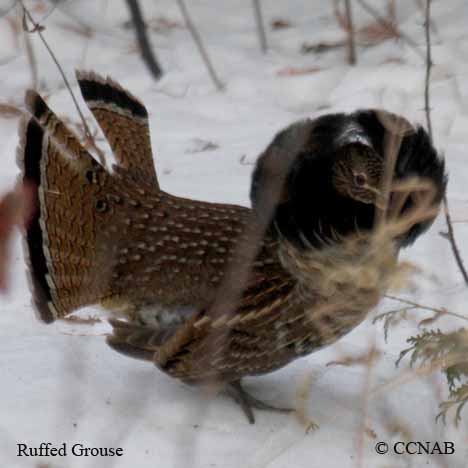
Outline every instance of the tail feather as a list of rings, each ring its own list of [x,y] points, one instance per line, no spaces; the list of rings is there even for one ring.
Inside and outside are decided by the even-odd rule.
[[[112,178],[92,157],[82,146],[78,140],[53,113],[42,98],[36,92],[28,91],[26,97],[26,105],[32,117],[22,123],[20,145],[18,151],[18,163],[22,171],[23,180],[34,187],[37,209],[26,229],[24,239],[25,251],[34,303],[41,320],[48,323],[66,315],[79,307],[97,302],[106,292],[106,263],[103,258],[106,252],[98,249],[98,238],[101,234],[99,226],[106,224],[99,220],[100,213],[95,209],[96,202],[112,189]]]
[[[83,98],[99,124],[118,162],[119,166],[143,177],[155,187],[159,188],[152,152],[151,145],[147,111],[142,103],[118,84],[109,78],[104,78],[93,72],[76,71],[76,74]]]
[[[45,241],[41,224],[41,217],[36,212],[29,222],[28,227],[23,240],[24,244],[24,249],[29,272],[28,277],[29,282],[33,295],[33,300],[37,311],[42,320],[48,323],[54,321],[56,314],[55,309],[49,305],[53,303],[51,290],[46,279],[49,273],[48,266],[48,261],[46,260]],[[18,162],[22,171],[24,182],[29,181],[34,188],[35,202],[37,203],[39,195],[40,178],[40,158],[34,158],[33,155],[36,150],[41,152],[43,132],[39,124],[33,118],[29,122],[23,121],[20,130],[21,136],[21,142],[18,154]]]

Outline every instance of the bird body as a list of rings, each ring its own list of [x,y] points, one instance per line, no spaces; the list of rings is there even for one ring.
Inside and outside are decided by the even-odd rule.
[[[27,92],[26,103],[32,117],[23,123],[18,158],[25,182],[35,185],[38,210],[25,232],[25,249],[35,307],[44,322],[52,322],[84,306],[98,303],[114,312],[113,331],[107,341],[112,348],[130,356],[149,360],[165,372],[190,384],[216,380],[233,386],[252,422],[247,400],[237,383],[245,376],[268,373],[337,340],[358,325],[378,302],[389,283],[400,246],[408,244],[428,226],[434,217],[414,225],[400,239],[386,238],[384,244],[375,245],[360,233],[372,229],[376,202],[372,189],[381,181],[383,125],[376,124],[376,111],[362,111],[349,116],[338,114],[300,122],[279,133],[260,157],[254,170],[251,194],[253,209],[176,197],[161,190],[153,161],[145,106],[116,83],[90,72],[76,74],[84,99],[106,136],[117,162],[111,171],[97,162],[35,92]],[[421,157],[404,153],[420,143],[404,139],[395,170],[403,175],[414,166],[414,173],[428,176],[436,186],[435,205],[439,204],[445,185],[444,165],[431,146],[425,165]],[[367,269],[373,272],[365,281],[356,280],[356,274]],[[427,143],[420,130],[413,130],[410,138],[418,135]],[[412,204],[407,201],[399,207],[404,211]],[[277,190],[272,202],[266,195]]]

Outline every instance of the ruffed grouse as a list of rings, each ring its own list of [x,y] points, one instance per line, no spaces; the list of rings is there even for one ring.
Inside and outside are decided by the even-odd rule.
[[[334,114],[295,123],[278,134],[259,158],[253,176],[251,195],[253,210],[239,206],[204,202],[172,196],[159,188],[150,143],[147,112],[142,103],[109,78],[104,79],[93,73],[76,73],[83,98],[106,136],[117,162],[110,171],[98,163],[37,93],[28,90],[25,101],[31,117],[23,123],[18,158],[24,181],[36,188],[37,212],[25,230],[25,247],[34,304],[42,321],[49,323],[87,305],[98,303],[116,313],[108,344],[121,353],[154,362],[161,370],[188,383],[218,382],[240,402],[251,423],[254,419],[251,407],[267,407],[243,391],[240,381],[243,376],[268,373],[337,340],[360,323],[382,295],[383,284],[364,288],[357,305],[351,299],[329,306],[334,297],[323,293],[314,278],[303,273],[306,267],[327,262],[330,256],[352,266],[365,254],[366,245],[351,253],[342,253],[345,238],[373,229],[386,159],[384,143],[391,130],[385,121],[397,121],[407,126],[396,157],[393,181],[401,181],[413,175],[429,179],[435,188],[432,205],[438,207],[445,189],[444,163],[433,148],[425,130],[411,126],[405,119],[383,111],[364,110],[349,114]],[[399,248],[413,242],[433,221],[434,213],[392,239],[392,258],[396,258]],[[397,207],[399,214],[409,211],[414,203],[411,195],[402,200],[392,192],[388,209]],[[260,231],[258,247],[252,243]]]

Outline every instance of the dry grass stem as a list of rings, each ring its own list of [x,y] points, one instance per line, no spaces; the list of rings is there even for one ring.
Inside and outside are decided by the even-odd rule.
[[[376,349],[374,342],[369,351],[366,364],[366,372],[365,374],[362,392],[362,401],[361,416],[362,414],[360,429],[358,433],[357,448],[356,466],[359,467],[363,466],[365,435],[368,434],[370,425],[369,420],[369,404],[371,395],[372,373],[379,354]]]
[[[86,137],[90,145],[95,151],[102,166],[106,168],[106,161],[105,156],[101,149],[95,144],[93,137],[86,122],[85,118],[80,108],[66,76],[57,58],[45,38],[43,34],[44,27],[36,22],[29,11],[24,5],[22,1],[21,4],[23,11],[23,24],[27,33],[37,33],[52,59],[57,67],[67,89],[73,101],[84,127]],[[33,27],[28,29],[27,20],[31,23]]]
[[[377,111],[378,118],[383,126],[386,130],[384,144],[384,155],[385,165],[380,190],[380,205],[376,211],[375,227],[377,228],[383,224],[386,218],[392,182],[393,180],[395,165],[403,138],[408,134],[414,131],[411,125],[406,119],[384,111]]]
[[[319,250],[300,251],[285,242],[281,252],[283,262],[304,284],[304,290],[310,290],[311,283],[314,289],[313,294],[322,299],[317,306],[329,312],[337,311],[344,307],[367,309],[390,289],[397,290],[407,286],[411,276],[420,271],[416,267],[406,262],[396,262],[394,239],[399,237],[416,224],[436,216],[438,210],[433,204],[435,189],[430,181],[412,178],[406,181],[391,184],[391,192],[411,193],[415,198],[415,206],[402,215],[384,221],[372,231],[359,233],[345,238],[338,236]]]
[[[390,391],[400,386],[408,383],[418,378],[428,376],[434,373],[434,372],[443,370],[467,359],[465,353],[452,353],[449,357],[445,356],[433,361],[428,364],[424,364],[417,368],[416,369],[411,367],[401,372],[398,376],[383,384],[377,386],[371,391],[372,396],[378,396],[385,392]]]
[[[468,320],[468,316],[464,316],[464,315],[449,311],[445,308],[437,308],[430,306],[418,303],[413,301],[391,295],[387,294],[384,296],[389,299],[397,301],[410,306],[412,308],[434,312],[435,316],[430,320],[434,320],[446,315],[449,315],[459,319],[467,321]],[[429,323],[425,321],[420,322],[420,326],[428,324]]]
[[[366,366],[373,365],[371,364],[381,357],[381,352],[374,347],[373,346],[370,350],[360,355],[349,355],[345,354],[338,360],[331,361],[327,363],[327,367],[336,366],[344,366],[346,367],[358,365]]]
[[[296,389],[296,409],[295,414],[299,422],[304,428],[306,433],[319,429],[319,425],[311,419],[308,413],[308,404],[310,400],[311,388],[314,381],[314,377],[312,373],[307,373],[309,374],[304,375]]]

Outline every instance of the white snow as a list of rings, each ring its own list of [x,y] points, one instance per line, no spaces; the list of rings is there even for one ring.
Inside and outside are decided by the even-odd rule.
[[[333,346],[296,362],[273,374],[246,380],[248,389],[257,397],[285,406],[295,404],[295,393],[309,374],[314,376],[306,409],[320,428],[307,434],[294,416],[256,412],[257,424],[250,426],[237,406],[227,398],[208,399],[201,391],[172,380],[147,363],[125,358],[106,347],[104,335],[110,329],[105,323],[91,326],[59,322],[47,327],[34,317],[24,272],[19,236],[15,236],[10,291],[0,299],[0,467],[37,467],[46,462],[52,467],[174,467],[273,468],[442,466],[467,467],[468,409],[459,429],[433,422],[439,401],[447,396],[445,380],[439,375],[413,378],[403,384],[378,391],[374,390],[407,371],[407,359],[396,370],[394,363],[407,338],[419,330],[408,321],[391,330],[388,344],[384,343],[382,325],[368,320]],[[276,31],[267,28],[270,49],[265,56],[260,52],[250,0],[192,0],[187,3],[226,90],[218,93],[208,76],[188,31],[182,27],[152,32],[151,39],[166,74],[158,84],[152,80],[138,56],[132,31],[121,26],[129,18],[124,1],[64,1],[63,11],[56,9],[45,21],[45,35],[71,82],[76,67],[110,75],[142,100],[149,110],[154,153],[161,186],[169,192],[199,199],[247,205],[252,163],[278,130],[296,120],[336,111],[349,111],[363,107],[383,107],[424,125],[424,61],[405,41],[386,41],[374,47],[358,48],[358,66],[348,67],[343,47],[321,54],[300,55],[301,43],[340,40],[344,36],[332,13],[332,2],[297,0],[262,0],[267,25],[274,17],[289,20],[293,27]],[[433,67],[431,89],[435,145],[445,154],[450,178],[448,195],[454,221],[468,221],[467,179],[468,73],[468,9],[465,0],[433,0]],[[441,215],[430,231],[400,257],[420,265],[428,277],[433,275],[438,281],[422,280],[419,289],[407,292],[405,297],[466,315],[468,292],[458,271],[447,240],[438,234],[446,228]],[[24,92],[31,80],[27,57],[15,44],[15,36],[5,18],[0,18],[0,101],[21,106]],[[57,69],[34,33],[30,36],[37,59],[41,87],[54,111],[77,122],[78,116]],[[81,443],[91,447],[123,447],[124,456],[106,459],[89,457],[43,458],[16,457],[19,443],[37,446],[44,441],[55,445]],[[15,163],[18,119],[0,118],[0,194],[13,186],[18,172]],[[375,454],[374,445],[379,441],[393,442],[407,438],[418,441],[454,441],[456,454],[441,456]],[[398,25],[424,50],[423,15],[416,2],[397,2]],[[147,20],[162,18],[183,25],[176,1],[141,1]],[[325,366],[330,361],[367,352],[374,342],[382,354],[368,376],[365,367]],[[468,222],[454,224],[462,255],[468,260]],[[372,22],[372,18],[355,3],[354,16],[358,27]],[[71,14],[93,29],[91,38],[79,34]],[[293,76],[280,76],[288,68],[318,68],[315,72]],[[450,329],[464,325],[461,321],[445,318],[433,326]],[[200,140],[218,145],[209,151],[199,152]],[[374,313],[400,306],[384,300]],[[370,2],[383,13],[386,1],[374,1]],[[99,313],[98,308],[87,308],[82,315]],[[34,9],[39,2],[27,2],[35,15],[42,16]],[[376,435],[362,431],[363,424]]]

